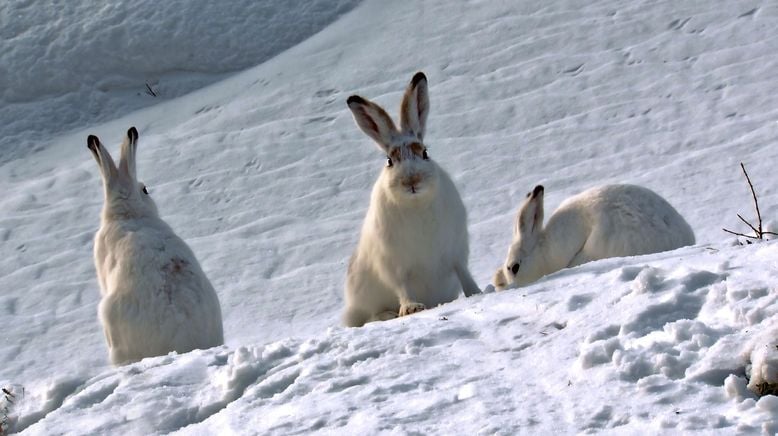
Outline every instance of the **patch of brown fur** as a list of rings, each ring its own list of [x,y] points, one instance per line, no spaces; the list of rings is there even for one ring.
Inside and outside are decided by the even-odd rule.
[[[425,147],[421,144],[417,142],[414,142],[408,145],[408,146],[413,153],[414,154],[419,157],[423,157],[423,152],[425,151]]]
[[[419,184],[422,180],[422,176],[418,174],[413,174],[403,179],[402,184],[407,187],[414,187]]]
[[[166,273],[166,278],[172,278],[185,272],[186,268],[189,264],[185,259],[174,257],[161,269]],[[166,280],[161,291],[167,295],[168,301],[172,304],[173,285],[170,280]]]
[[[404,158],[408,158],[412,156],[423,158],[423,155],[427,148],[418,142],[414,142],[407,145],[407,147],[394,147],[389,151],[388,156],[393,162],[397,163],[401,162]],[[406,150],[402,149],[406,148]]]

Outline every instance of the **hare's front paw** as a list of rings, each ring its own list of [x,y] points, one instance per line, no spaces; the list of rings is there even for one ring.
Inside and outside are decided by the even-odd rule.
[[[413,302],[409,302],[404,304],[401,304],[399,312],[399,316],[404,316],[408,315],[425,310],[426,306],[420,303]]]

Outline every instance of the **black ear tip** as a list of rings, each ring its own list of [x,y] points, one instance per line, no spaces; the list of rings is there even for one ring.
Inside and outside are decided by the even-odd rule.
[[[347,105],[351,106],[353,104],[366,104],[366,103],[365,99],[357,95],[351,95],[347,100]]]
[[[417,86],[421,81],[427,81],[426,75],[423,72],[419,71],[413,77],[411,81],[411,85],[413,86]]]
[[[533,189],[532,196],[534,198],[544,193],[544,188],[542,185],[538,185]]]
[[[93,149],[99,146],[99,139],[97,136],[93,135],[88,135],[87,142],[88,148]]]
[[[133,126],[128,129],[127,134],[128,138],[133,142],[137,141],[139,135],[137,129]]]

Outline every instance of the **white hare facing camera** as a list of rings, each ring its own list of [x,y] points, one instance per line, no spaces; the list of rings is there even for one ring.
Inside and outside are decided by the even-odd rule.
[[[606,185],[590,189],[565,200],[543,226],[543,186],[538,185],[530,192],[520,208],[515,222],[513,239],[506,261],[496,272],[492,282],[498,290],[531,283],[546,275],[562,269],[605,258],[641,255],[671,250],[696,243],[694,233],[683,217],[663,198],[649,189],[632,185]]]
[[[164,355],[172,351],[180,353],[222,345],[224,341],[221,310],[218,297],[191,249],[158,215],[157,207],[143,184],[138,182],[136,176],[136,154],[138,131],[132,126],[123,143],[118,167],[97,137],[90,134],[87,144],[99,166],[104,185],[104,204],[101,216],[101,224],[94,241],[94,259],[102,298],[99,305],[98,315],[106,336],[111,362],[116,365],[137,361],[147,357]]]
[[[373,140],[387,157],[387,162],[373,187],[369,206],[362,228],[359,242],[350,260],[346,281],[344,322],[345,326],[361,326],[368,322],[403,316],[455,300],[462,289],[467,297],[480,292],[468,269],[468,238],[466,210],[454,183],[445,171],[431,159],[423,142],[429,107],[428,87],[425,75],[420,72],[415,74],[404,93],[400,113],[400,130],[381,106],[355,95],[349,97],[347,103],[359,128]]]

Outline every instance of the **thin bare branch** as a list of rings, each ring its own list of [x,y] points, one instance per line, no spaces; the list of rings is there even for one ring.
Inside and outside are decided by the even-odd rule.
[[[759,237],[747,235],[729,230],[723,228],[722,230],[728,233],[735,235],[740,236],[751,239],[760,239]]]
[[[739,218],[757,234],[761,233],[750,223],[746,220],[739,214],[737,214],[738,218]]]
[[[752,195],[757,215],[758,223],[758,232],[757,230],[758,235],[762,235],[762,221],[757,198],[753,185],[746,171],[744,164],[741,161],[740,165],[749,185]],[[762,239],[761,237],[758,239]]]
[[[778,236],[777,233],[765,231],[763,230],[761,214],[756,193],[753,185],[742,161],[740,164],[741,168],[749,186],[752,196],[757,216],[757,226],[755,226],[749,222],[741,215],[737,213],[737,217],[751,229],[755,232],[755,236],[746,235],[742,233],[735,232],[727,229],[723,229],[725,232],[750,239],[763,240],[765,235],[769,235]]]

